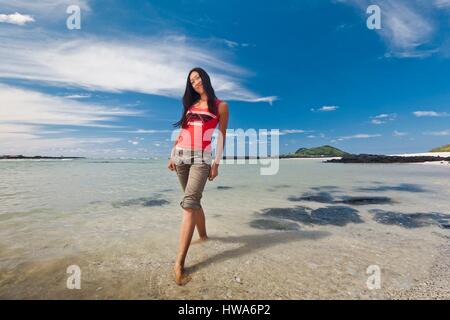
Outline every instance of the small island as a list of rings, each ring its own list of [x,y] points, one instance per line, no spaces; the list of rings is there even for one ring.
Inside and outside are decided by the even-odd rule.
[[[44,160],[49,159],[54,160],[81,159],[85,159],[85,157],[67,157],[61,156],[57,157],[47,156],[33,156],[15,155],[0,155],[0,160],[15,160],[19,159],[34,160]]]
[[[430,152],[450,152],[450,144],[440,147],[430,150]]]
[[[440,153],[450,152],[450,145],[445,146],[431,150],[430,153],[405,155],[393,155],[371,154],[352,154],[328,145],[312,148],[299,148],[296,152],[279,156],[280,159],[285,158],[334,158],[332,159],[324,159],[324,162],[329,163],[406,163],[442,162],[446,163],[450,161],[450,156],[446,157],[446,155],[433,155],[433,153],[442,152]]]
[[[280,155],[279,158],[319,158],[342,157],[349,154],[349,153],[328,145],[312,148],[299,148],[296,152],[292,154]]]

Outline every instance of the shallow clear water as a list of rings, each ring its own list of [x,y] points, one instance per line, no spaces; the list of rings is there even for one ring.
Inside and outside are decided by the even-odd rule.
[[[419,164],[333,164],[314,159],[281,159],[278,174],[270,176],[260,175],[260,165],[221,164],[218,178],[212,182],[208,181],[202,199],[210,235],[242,237],[254,245],[257,252],[263,240],[249,240],[248,236],[278,235],[290,231],[328,233],[321,239],[304,246],[294,243],[286,248],[284,259],[293,259],[302,264],[312,246],[323,244],[323,250],[329,250],[331,243],[359,243],[371,258],[386,243],[377,236],[371,237],[367,231],[395,236],[391,241],[404,244],[404,260],[414,249],[414,239],[422,239],[428,245],[417,251],[417,255],[429,249],[430,256],[423,257],[423,264],[431,263],[435,253],[430,250],[438,245],[443,238],[433,238],[435,233],[446,234],[450,216],[450,171],[448,167]],[[0,270],[11,272],[15,267],[38,261],[93,255],[103,262],[116,258],[119,264],[132,257],[139,261],[159,261],[154,270],[170,265],[175,255],[181,214],[180,202],[182,195],[175,172],[166,169],[166,160],[85,160],[71,161],[0,161]],[[26,295],[13,284],[18,275],[4,277],[9,282],[0,282],[0,293],[5,297]],[[270,246],[265,249],[267,259],[275,259],[281,253]],[[234,260],[232,256],[217,262],[220,271],[229,270],[228,262]],[[208,257],[193,250],[192,259],[200,264]],[[157,291],[154,297],[177,297],[177,293]],[[257,292],[246,296],[242,293],[233,297],[272,297]],[[199,297],[228,297],[228,291],[221,296],[216,291]],[[291,291],[286,285],[291,297],[303,297],[306,293]],[[244,259],[252,257],[252,249],[241,254]],[[217,245],[208,249],[213,251],[225,248]],[[316,247],[315,256],[319,259],[320,248]],[[392,258],[387,252],[381,253],[388,260]],[[22,281],[33,284],[28,276]],[[414,271],[415,265],[405,265]],[[129,261],[129,267],[137,264]]]

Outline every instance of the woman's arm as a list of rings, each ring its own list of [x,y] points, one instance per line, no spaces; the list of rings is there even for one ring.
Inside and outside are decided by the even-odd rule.
[[[219,131],[216,148],[216,155],[214,160],[212,161],[218,166],[222,157],[223,152],[225,144],[226,132],[228,123],[229,113],[228,108],[228,104],[223,101],[219,104],[218,108],[219,116]]]
[[[170,154],[170,159],[174,159],[173,158],[175,154],[175,147],[181,134],[181,130],[183,129],[180,129],[179,132],[177,139],[174,142],[174,144]]]

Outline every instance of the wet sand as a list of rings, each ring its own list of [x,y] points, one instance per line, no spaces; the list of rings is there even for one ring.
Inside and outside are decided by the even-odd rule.
[[[447,230],[432,226],[413,230],[395,226],[380,225],[364,217],[365,223],[330,227],[312,226],[296,231],[268,231],[252,230],[246,225],[223,229],[223,216],[208,219],[210,240],[191,246],[186,267],[192,279],[185,287],[174,284],[172,269],[177,242],[174,236],[157,238],[145,233],[130,235],[121,244],[103,248],[93,246],[89,252],[44,258],[35,257],[0,270],[0,298],[5,299],[225,299],[428,299],[450,299],[450,255],[449,250],[450,238]],[[74,263],[82,269],[81,290],[70,290],[66,288],[67,277],[66,268]],[[366,271],[369,265],[378,265],[381,270],[381,288],[373,290],[367,288],[366,281],[369,276]],[[3,247],[0,252],[2,257],[15,255]]]

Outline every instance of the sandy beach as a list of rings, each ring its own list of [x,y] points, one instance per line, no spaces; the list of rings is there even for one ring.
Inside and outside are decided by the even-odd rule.
[[[407,156],[426,156],[445,157],[450,157],[450,152],[429,152],[425,153],[421,153],[401,154],[393,154],[393,155],[409,157]],[[430,165],[438,165],[448,167],[450,167],[450,161],[426,161],[428,162],[424,162],[421,164]]]

